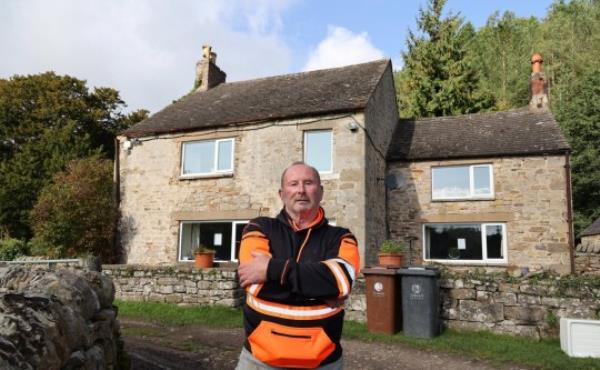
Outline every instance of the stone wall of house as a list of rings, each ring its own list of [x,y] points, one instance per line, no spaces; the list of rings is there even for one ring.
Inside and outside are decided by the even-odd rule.
[[[600,235],[592,235],[581,238],[581,243],[577,246],[575,256],[575,264],[576,272],[583,274],[596,274],[600,275]]]
[[[365,211],[367,235],[366,236],[367,252],[364,257],[364,265],[371,265],[376,261],[378,248],[387,235],[386,195],[385,180],[387,165],[385,157],[396,126],[398,122],[398,113],[391,64],[384,74],[370,100],[365,111],[367,133],[371,139],[365,141],[366,151],[366,166],[365,170],[366,188],[365,196],[367,205]]]
[[[303,134],[305,130],[333,129],[333,173],[322,176],[325,193],[323,204],[327,217],[338,225],[350,227],[357,237],[362,254],[365,246],[365,152],[365,136],[362,130],[353,132],[347,128],[347,124],[354,121],[364,126],[365,122],[363,113],[356,113],[297,120],[281,121],[242,127],[157,137],[142,138],[129,149],[120,145],[119,162],[121,205],[120,237],[127,263],[144,264],[175,263],[178,259],[180,221],[248,220],[258,216],[275,216],[282,207],[278,194],[281,173],[290,163],[303,159]],[[186,179],[180,178],[182,142],[186,141],[235,137],[233,175],[214,176]],[[124,143],[125,137],[119,137],[120,144]]]
[[[39,265],[35,266],[12,265],[7,267],[0,267],[0,320],[1,324],[0,337],[0,369],[119,369],[119,353],[122,349],[123,344],[121,340],[116,308],[112,305],[114,297],[114,288],[109,278],[95,271],[88,271],[77,268],[50,270]]]
[[[410,237],[418,239],[413,242],[412,260],[420,263],[423,258],[423,224],[429,223],[500,222],[506,224],[508,256],[506,265],[488,265],[488,269],[501,268],[516,273],[546,269],[564,273],[570,272],[570,258],[568,236],[567,207],[564,156],[535,156],[533,157],[514,157],[462,160],[427,161],[407,163],[400,162],[390,163],[389,173],[397,175],[401,180],[401,186],[389,193],[389,207],[391,236],[395,239],[408,241]],[[432,166],[471,164],[492,163],[495,195],[493,200],[455,201],[431,201],[431,170]],[[473,267],[462,263],[453,266]]]

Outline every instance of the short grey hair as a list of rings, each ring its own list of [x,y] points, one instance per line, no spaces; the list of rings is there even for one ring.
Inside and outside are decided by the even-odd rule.
[[[280,187],[283,188],[285,175],[289,169],[295,166],[302,165],[307,167],[312,170],[312,171],[317,179],[319,185],[321,185],[321,180],[320,175],[317,169],[312,166],[309,165],[302,161],[295,161],[287,167],[286,167],[282,173],[280,183]]]

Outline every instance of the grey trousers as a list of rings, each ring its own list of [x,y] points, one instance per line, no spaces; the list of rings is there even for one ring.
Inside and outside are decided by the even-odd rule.
[[[239,360],[235,370],[280,370],[286,368],[273,367],[266,364],[255,358],[246,348],[242,348]],[[321,370],[343,370],[343,357],[339,357],[341,358],[332,363],[315,368]]]

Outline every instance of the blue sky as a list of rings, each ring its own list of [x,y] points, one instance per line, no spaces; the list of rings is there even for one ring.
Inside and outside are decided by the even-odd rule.
[[[381,58],[391,58],[398,69],[401,65],[400,53],[404,46],[408,29],[416,30],[415,21],[419,7],[426,4],[425,0],[404,1],[398,0],[226,0],[85,0],[3,0],[0,4],[0,79],[17,74],[33,74],[50,70],[87,80],[90,86],[109,86],[117,89],[131,109],[146,108],[156,112],[191,89],[194,78],[195,63],[200,57],[202,44],[211,44],[218,55],[217,62],[228,75],[228,82],[343,65]],[[552,0],[486,0],[482,1],[448,0],[446,11],[457,12],[477,27],[482,26],[494,11],[511,11],[522,17],[544,17]]]

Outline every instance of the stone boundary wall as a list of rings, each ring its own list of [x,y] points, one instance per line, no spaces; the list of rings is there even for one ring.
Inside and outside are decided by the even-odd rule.
[[[485,275],[467,276],[444,276],[440,281],[440,315],[446,327],[464,330],[482,330],[505,334],[535,337],[557,337],[560,317],[591,319],[600,319],[600,280],[586,280],[576,276],[559,278],[554,277],[522,279]],[[244,294],[237,281],[237,273],[235,267],[223,268],[199,269],[189,266],[103,265],[103,273],[112,277],[116,288],[116,297],[125,300],[167,302],[179,304],[216,304],[232,307],[239,307],[243,304]],[[346,319],[365,322],[367,308],[365,291],[367,286],[362,275],[356,282],[351,295],[345,304]]]
[[[123,347],[117,315],[117,309],[113,306],[114,288],[111,279],[97,272],[71,268],[51,270],[39,265],[34,267],[15,264],[7,267],[0,267],[0,321],[2,325],[0,332],[0,369],[118,369],[128,365],[122,355]]]
[[[237,307],[241,306],[244,294],[238,283],[236,267],[198,269],[188,264],[178,265],[151,266],[147,265],[102,265],[103,274],[111,277],[115,286],[117,299],[132,301],[146,301],[182,304],[199,304],[212,305],[217,304],[230,307]]]
[[[441,308],[441,316],[447,327],[463,330],[482,330],[505,334],[538,337],[557,337],[560,317],[590,319],[600,319],[600,279],[593,281],[576,276],[555,277],[520,279],[501,278],[493,275],[483,275],[479,277],[446,277],[440,280]]]

